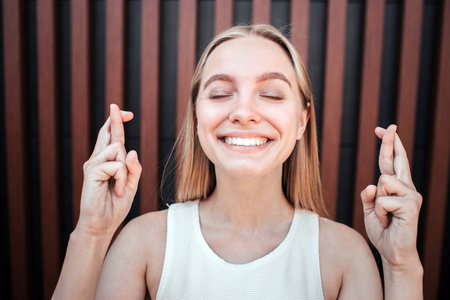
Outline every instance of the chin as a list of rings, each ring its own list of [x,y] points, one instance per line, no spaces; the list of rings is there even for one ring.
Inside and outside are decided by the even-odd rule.
[[[278,168],[276,170],[265,167],[263,169],[260,164],[256,165],[252,164],[228,164],[224,167],[220,168],[221,173],[232,177],[241,178],[256,178],[265,176],[271,173],[281,174],[281,172],[277,172]],[[282,168],[279,169],[282,170]]]

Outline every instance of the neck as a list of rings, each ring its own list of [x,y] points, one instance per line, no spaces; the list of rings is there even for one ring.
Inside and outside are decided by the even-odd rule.
[[[216,173],[217,183],[215,190],[205,203],[206,208],[215,219],[228,225],[238,229],[249,230],[256,230],[265,226],[269,226],[291,220],[293,212],[293,208],[289,203],[282,190],[281,173],[281,168],[278,175],[270,174],[264,176],[252,177],[234,177]]]

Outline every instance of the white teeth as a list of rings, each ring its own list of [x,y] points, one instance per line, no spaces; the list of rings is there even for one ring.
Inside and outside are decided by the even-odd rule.
[[[241,138],[229,137],[225,137],[224,140],[226,144],[240,146],[261,146],[267,143],[268,139],[264,138],[258,138],[260,137],[254,138]]]

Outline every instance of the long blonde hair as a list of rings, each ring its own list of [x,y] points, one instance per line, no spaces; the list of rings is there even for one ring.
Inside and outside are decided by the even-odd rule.
[[[282,186],[285,196],[294,207],[313,211],[322,216],[327,216],[323,200],[320,177],[315,113],[310,80],[305,68],[294,46],[274,26],[259,24],[261,25],[238,26],[233,27],[216,36],[203,53],[197,65],[192,80],[186,117],[176,145],[177,149],[176,190],[175,201],[182,202],[198,199],[205,199],[212,193],[216,185],[215,171],[214,166],[205,155],[198,140],[196,132],[197,121],[195,107],[205,65],[209,56],[217,46],[229,40],[243,37],[254,36],[265,38],[278,44],[285,50],[291,61],[294,68],[301,97],[301,104],[304,109],[310,109],[310,118],[303,137],[297,142],[292,153],[283,165]]]

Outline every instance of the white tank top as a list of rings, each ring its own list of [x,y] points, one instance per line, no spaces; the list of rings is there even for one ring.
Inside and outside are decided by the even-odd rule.
[[[303,210],[296,210],[288,234],[278,247],[263,257],[248,263],[240,264],[233,264],[227,262],[214,253],[205,240],[201,232],[198,207],[198,201],[191,201],[171,205],[168,212],[166,249],[163,269],[156,299],[181,299],[185,300],[194,299],[199,300],[208,299],[259,299],[324,299],[322,289],[319,260],[319,235],[318,216],[314,213]]]

